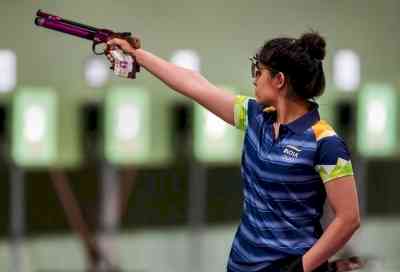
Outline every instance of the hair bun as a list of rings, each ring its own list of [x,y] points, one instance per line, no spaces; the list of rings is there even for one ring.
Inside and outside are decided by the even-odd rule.
[[[326,44],[325,39],[316,32],[311,32],[309,33],[305,33],[302,35],[298,41],[301,46],[305,48],[308,53],[314,58],[318,60],[323,60],[325,56],[326,52],[325,47],[326,49]]]

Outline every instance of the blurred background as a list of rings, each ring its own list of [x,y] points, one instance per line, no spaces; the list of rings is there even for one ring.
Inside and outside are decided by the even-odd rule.
[[[196,1],[49,1],[0,0],[0,268],[4,271],[108,271],[112,265],[123,271],[224,271],[230,247],[241,213],[240,155],[243,135],[187,99],[174,93],[143,69],[134,80],[121,79],[113,75],[104,57],[94,56],[91,51],[92,42],[34,26],[33,20],[38,9],[70,20],[117,31],[130,31],[141,38],[144,48],[174,63],[200,72],[213,83],[239,94],[252,95],[253,90],[249,59],[266,40],[280,36],[298,37],[311,29],[319,31],[327,40],[327,56],[324,62],[327,84],[325,95],[319,99],[321,114],[345,139],[352,153],[362,209],[362,227],[339,256],[360,255],[370,260],[363,271],[400,272],[400,205],[398,200],[399,132],[400,50],[400,36],[398,32],[400,4],[398,0],[364,1],[359,0],[243,1],[210,0]]]

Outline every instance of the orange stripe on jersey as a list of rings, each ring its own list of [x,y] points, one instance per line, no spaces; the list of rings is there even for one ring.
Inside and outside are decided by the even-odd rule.
[[[267,107],[262,110],[265,112],[272,112],[276,111],[275,107],[271,106]]]
[[[313,130],[317,141],[318,141],[326,137],[336,135],[335,131],[333,129],[326,121],[322,120],[320,120],[314,125],[312,127]]]

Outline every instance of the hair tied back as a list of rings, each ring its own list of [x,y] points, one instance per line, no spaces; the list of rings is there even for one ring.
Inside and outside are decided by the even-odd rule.
[[[326,50],[326,44],[325,39],[316,32],[311,32],[307,33],[304,33],[300,38],[298,41],[299,45],[303,47],[308,53],[311,57],[321,61],[325,58]]]

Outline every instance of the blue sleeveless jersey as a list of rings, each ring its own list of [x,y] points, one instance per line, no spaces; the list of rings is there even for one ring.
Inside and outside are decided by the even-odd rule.
[[[280,126],[278,138],[274,138],[273,125],[276,119],[276,111],[272,108],[265,109],[252,98],[237,95],[235,105],[235,126],[240,129],[245,130],[241,169],[244,199],[242,217],[233,242],[228,263],[228,271],[240,272],[259,271],[270,265],[273,261],[292,255],[302,255],[313,246],[323,232],[320,222],[326,197],[324,184],[337,178],[353,174],[349,153],[344,142],[326,122],[320,120],[317,103],[313,103],[313,108],[303,116],[288,124]]]

